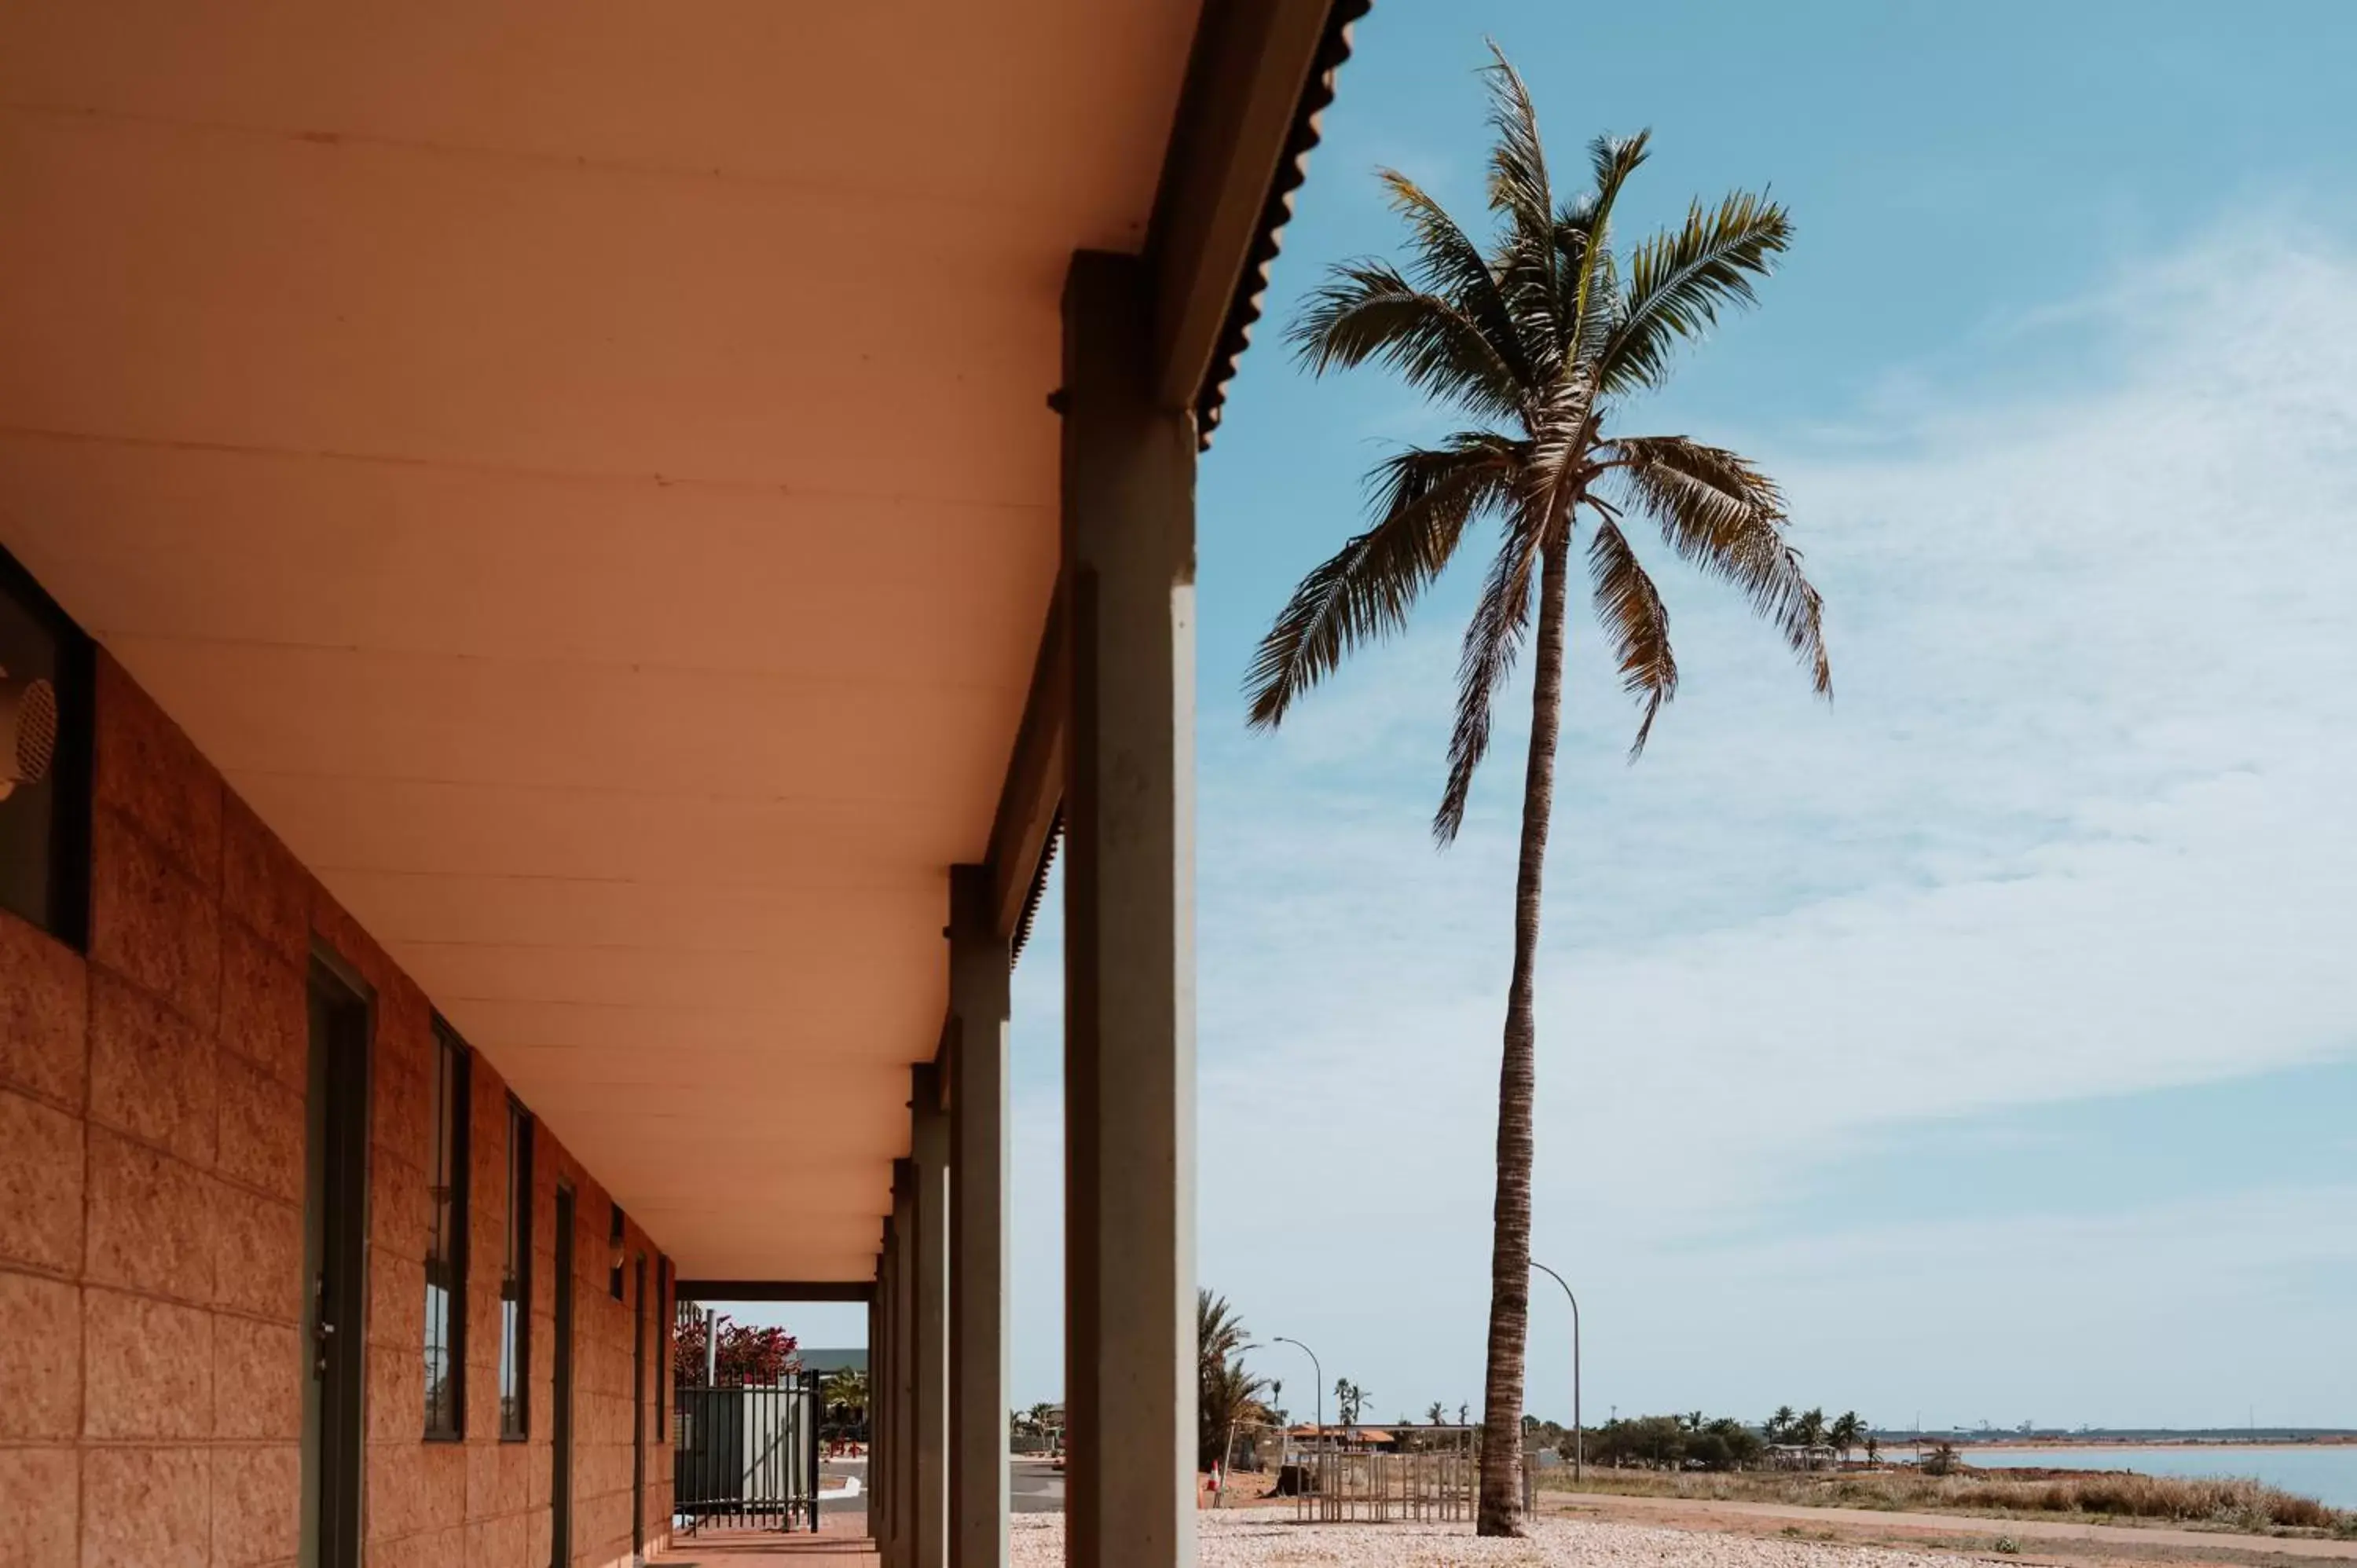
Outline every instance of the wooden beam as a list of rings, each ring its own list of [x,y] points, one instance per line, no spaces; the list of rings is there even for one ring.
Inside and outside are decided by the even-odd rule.
[[[1010,940],[1017,930],[1033,882],[1047,850],[1061,793],[1067,703],[1063,596],[1060,589],[1051,597],[1023,715],[992,827],[987,861],[990,877],[989,910],[998,937]]]
[[[1337,0],[1207,0],[1201,14],[1152,219],[1146,252],[1152,264],[1154,388],[1157,403],[1168,409],[1194,409],[1220,350],[1239,290],[1264,235],[1271,188],[1294,141],[1305,98],[1337,8]]]
[[[807,1302],[867,1302],[874,1296],[875,1283],[872,1280],[841,1281],[796,1281],[705,1279],[679,1279],[673,1283],[674,1299],[705,1303],[727,1301]]]

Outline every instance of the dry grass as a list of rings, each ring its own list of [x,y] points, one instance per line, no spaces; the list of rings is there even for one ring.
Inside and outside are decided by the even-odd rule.
[[[1738,1500],[1885,1510],[2153,1520],[2256,1533],[2299,1531],[2357,1537],[2357,1514],[2252,1480],[2165,1477],[2124,1472],[1970,1471],[1941,1477],[1906,1470],[1820,1474],[1773,1472],[1682,1474],[1590,1468],[1581,1485],[1586,1490],[1618,1494]],[[1550,1472],[1543,1484],[1568,1489],[1568,1473]]]

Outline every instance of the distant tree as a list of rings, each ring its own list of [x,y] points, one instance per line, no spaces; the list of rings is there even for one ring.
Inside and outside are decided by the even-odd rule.
[[[1793,1408],[1788,1404],[1778,1407],[1764,1424],[1764,1434],[1770,1444],[1779,1444],[1790,1441],[1796,1417]]]
[[[822,1384],[822,1397],[832,1418],[855,1421],[864,1415],[868,1401],[868,1376],[865,1370],[845,1367],[827,1374]]]
[[[1928,1454],[1924,1454],[1919,1460],[1919,1467],[1923,1474],[1937,1477],[1946,1477],[1957,1473],[1963,1466],[1957,1449],[1953,1443],[1943,1441],[1935,1444]]]
[[[1241,1349],[1247,1338],[1246,1330],[1228,1301],[1208,1289],[1199,1288],[1198,1317],[1199,1332],[1199,1366],[1206,1368],[1226,1362]]]
[[[1864,1424],[1855,1411],[1847,1411],[1833,1421],[1828,1430],[1828,1438],[1838,1453],[1843,1463],[1847,1464],[1852,1450],[1860,1441],[1864,1433]]]
[[[1827,1435],[1827,1421],[1821,1408],[1813,1407],[1802,1414],[1791,1429],[1794,1441],[1812,1447],[1821,1446],[1825,1444]]]
[[[1358,1424],[1367,1396],[1366,1391],[1346,1378],[1337,1380],[1334,1391],[1338,1403],[1339,1415],[1343,1426],[1350,1427]]]
[[[1878,1437],[1870,1431],[1864,1435],[1864,1444],[1867,1463],[1871,1466],[1879,1464],[1879,1445]]]
[[[721,1314],[716,1319],[718,1336],[713,1371],[723,1385],[773,1386],[801,1369],[797,1337],[779,1327],[742,1325]],[[676,1384],[700,1387],[705,1377],[709,1326],[683,1314],[675,1330],[673,1343],[673,1377]]]
[[[1447,1419],[1447,1410],[1443,1404],[1437,1401],[1429,1405],[1426,1413],[1426,1420],[1429,1424],[1437,1426],[1443,1424]]]
[[[1246,1372],[1241,1355],[1249,1335],[1226,1299],[1206,1289],[1199,1289],[1199,1369],[1198,1411],[1199,1467],[1208,1468],[1215,1460],[1223,1460],[1231,1431],[1254,1410],[1265,1382]]]

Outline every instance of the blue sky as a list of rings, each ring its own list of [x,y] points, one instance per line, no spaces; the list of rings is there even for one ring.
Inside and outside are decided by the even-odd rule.
[[[1784,482],[1828,610],[1837,701],[1827,708],[1730,595],[1652,556],[1669,598],[1684,683],[1639,765],[1622,761],[1632,717],[1590,628],[1575,631],[1542,966],[1536,1251],[1582,1289],[1588,1411],[1849,1406],[1884,1423],[2357,1423],[2357,102],[2344,90],[2357,8],[2337,4],[1661,5],[1607,8],[1385,0],[1361,29],[1271,291],[1279,322],[1328,261],[1396,245],[1372,170],[1394,164],[1479,219],[1482,38],[1495,36],[1529,78],[1564,176],[1595,132],[1653,128],[1656,150],[1622,219],[1639,231],[1732,185],[1770,186],[1794,211],[1798,243],[1756,315],[1731,322],[1623,425],[1687,432],[1749,453]],[[1479,1399],[1496,1062],[1507,957],[1523,692],[1461,843],[1443,854],[1427,843],[1469,571],[1442,584],[1405,639],[1355,661],[1274,739],[1243,732],[1237,679],[1292,581],[1359,525],[1360,475],[1387,446],[1445,428],[1380,375],[1309,381],[1265,325],[1200,483],[1201,1272],[1260,1335],[1306,1338],[1385,1416]],[[1053,908],[1017,981],[1016,1397],[1060,1391],[1056,924]],[[1566,1315],[1536,1297],[1531,1407],[1567,1414]],[[1258,1353],[1306,1410],[1308,1365]]]

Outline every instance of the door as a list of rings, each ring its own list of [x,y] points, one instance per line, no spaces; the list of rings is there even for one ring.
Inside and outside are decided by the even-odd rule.
[[[300,1545],[303,1568],[360,1568],[362,1469],[363,1308],[366,1298],[367,1176],[370,1013],[362,993],[324,961],[314,960],[309,981],[309,1087],[307,1101],[306,1231],[306,1337],[310,1374],[305,1379]]]
[[[576,1198],[571,1187],[560,1184],[555,1198],[554,1322],[552,1414],[552,1553],[550,1568],[570,1568],[572,1558],[572,1483],[573,1474]]]
[[[643,1563],[647,1430],[646,1389],[647,1301],[647,1258],[642,1254],[636,1256],[633,1281],[632,1427],[633,1431],[632,1512],[632,1537],[634,1563]]]

